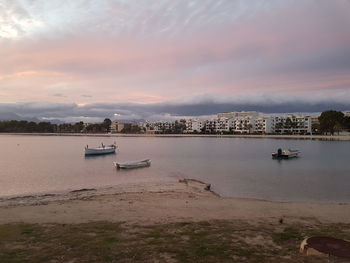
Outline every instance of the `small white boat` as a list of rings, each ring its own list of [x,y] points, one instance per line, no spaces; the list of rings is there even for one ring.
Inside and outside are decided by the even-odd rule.
[[[120,163],[114,162],[113,163],[117,169],[129,169],[145,167],[149,167],[151,165],[151,161],[150,159],[146,159],[144,160],[136,161]]]
[[[282,149],[280,148],[276,151],[278,152],[273,152],[272,155],[273,158],[287,158],[285,159],[297,157],[299,156],[297,155],[301,152],[297,150],[286,149]]]
[[[101,146],[93,148],[89,148],[88,145],[85,148],[85,155],[97,155],[108,154],[115,153],[117,148],[116,144],[108,145],[104,145],[102,142]]]

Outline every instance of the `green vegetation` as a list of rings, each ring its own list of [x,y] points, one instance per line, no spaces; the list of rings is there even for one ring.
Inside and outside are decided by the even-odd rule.
[[[345,127],[345,124],[346,126],[348,120],[345,118],[343,113],[341,112],[335,111],[333,110],[323,111],[322,113],[318,119],[319,119],[320,125],[320,132],[323,133],[329,133],[333,135],[336,131],[338,132],[344,128],[350,128],[350,127]]]
[[[262,223],[253,225],[237,220],[234,221],[185,222],[144,226],[121,223],[98,222],[81,224],[12,224],[0,225],[0,261],[4,263],[25,262],[73,262],[77,263],[84,262],[257,262],[286,262],[295,263],[328,262],[327,259],[304,258],[299,252],[299,244],[306,236],[317,235],[329,235],[337,237],[350,239],[349,225],[335,224],[320,225],[300,224],[280,224]]]
[[[33,122],[21,121],[16,121],[12,120],[14,121],[6,121],[0,122],[0,132],[44,132],[48,133],[55,132],[57,129],[57,125],[54,125],[48,122],[43,122],[37,123]]]
[[[82,122],[78,122],[74,124],[67,123],[61,124],[53,124],[49,122],[39,122],[39,123],[23,121],[14,121],[16,120],[8,121],[4,121],[0,122],[0,132],[8,132],[31,133],[53,133],[57,132],[62,133],[79,133],[83,132],[90,133],[101,133],[108,132],[110,128],[111,121],[109,119],[105,119],[102,123],[89,124],[85,124]]]
[[[136,133],[140,133],[141,129],[137,124],[130,123],[126,123],[125,125],[124,123],[124,127],[122,131],[120,132],[125,133],[127,133],[131,134]]]

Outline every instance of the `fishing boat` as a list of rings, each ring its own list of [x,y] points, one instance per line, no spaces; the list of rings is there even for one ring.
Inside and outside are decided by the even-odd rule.
[[[116,149],[117,147],[115,143],[110,145],[104,145],[102,142],[101,146],[100,146],[93,148],[89,148],[88,144],[85,148],[85,155],[96,155],[111,154],[116,152]]]
[[[300,152],[301,151],[288,149],[283,149],[279,148],[277,151],[272,153],[272,157],[275,158],[281,159],[283,158],[285,159],[298,157],[298,156]]]
[[[146,159],[144,160],[128,162],[125,162],[121,163],[113,162],[116,168],[119,169],[129,169],[145,167],[149,167],[151,165],[151,161],[150,159]]]

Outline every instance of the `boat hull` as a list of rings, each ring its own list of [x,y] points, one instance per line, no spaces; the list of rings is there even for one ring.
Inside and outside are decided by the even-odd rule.
[[[277,154],[272,154],[272,157],[275,159],[286,159],[298,157],[298,155],[282,155],[278,156]]]
[[[98,155],[111,154],[116,152],[116,147],[101,147],[97,148],[89,148],[85,149],[85,155]]]
[[[114,162],[115,167],[118,169],[132,169],[145,167],[149,167],[151,164],[151,160],[147,159],[145,160],[132,162],[124,163],[120,163]]]

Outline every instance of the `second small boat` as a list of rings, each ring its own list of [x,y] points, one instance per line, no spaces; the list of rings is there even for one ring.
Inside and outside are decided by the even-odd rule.
[[[300,152],[298,150],[284,149],[279,148],[277,151],[272,153],[272,157],[275,158],[282,159],[282,158],[286,159],[291,158],[298,157],[298,155]]]
[[[131,169],[145,167],[149,167],[151,165],[151,161],[150,159],[146,159],[144,160],[136,161],[120,163],[114,162],[113,163],[117,169]]]

